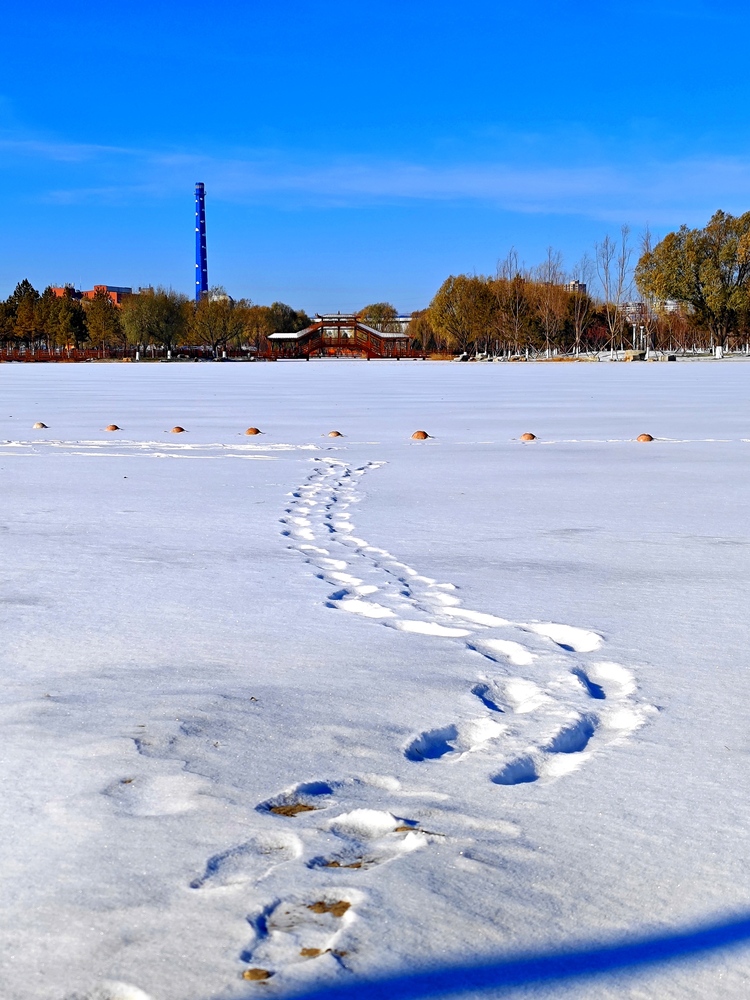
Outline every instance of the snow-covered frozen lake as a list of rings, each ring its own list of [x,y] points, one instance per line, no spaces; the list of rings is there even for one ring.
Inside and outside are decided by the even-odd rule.
[[[0,577],[2,754],[0,976],[3,999],[239,1000],[422,966],[680,929],[749,909],[749,585],[750,363],[472,365],[333,361],[304,364],[0,365]],[[750,993],[750,949],[739,948],[666,968],[623,973],[591,983],[517,990],[513,997],[745,999]],[[423,443],[409,438],[419,428],[434,436]]]

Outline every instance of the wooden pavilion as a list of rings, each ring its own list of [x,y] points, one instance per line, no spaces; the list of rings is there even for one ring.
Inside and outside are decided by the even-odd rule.
[[[331,357],[399,358],[412,356],[408,333],[379,331],[361,322],[357,314],[316,315],[314,322],[305,329],[297,332],[275,332],[268,337],[270,359],[303,359]]]

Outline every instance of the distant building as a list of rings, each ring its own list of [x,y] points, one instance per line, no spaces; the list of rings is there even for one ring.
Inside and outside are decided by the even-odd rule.
[[[117,306],[121,305],[123,297],[133,293],[133,288],[124,286],[113,286],[100,284],[94,286],[92,290],[83,291],[75,289],[70,286],[58,287],[53,287],[51,290],[56,297],[62,298],[69,294],[76,300],[91,300],[95,298],[97,292],[103,291],[107,293],[112,302]]]
[[[585,294],[587,293],[587,285],[577,280],[573,280],[563,285],[564,289],[570,293]]]

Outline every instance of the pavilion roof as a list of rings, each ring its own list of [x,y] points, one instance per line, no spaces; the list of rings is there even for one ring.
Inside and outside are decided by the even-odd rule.
[[[408,334],[403,332],[379,331],[357,320],[355,316],[350,316],[338,313],[335,317],[320,317],[315,323],[300,331],[294,332],[275,332],[269,335],[268,340],[285,341],[298,341],[319,329],[333,324],[335,319],[335,325],[344,325],[340,322],[344,320],[350,325],[382,339],[401,339],[408,338]]]

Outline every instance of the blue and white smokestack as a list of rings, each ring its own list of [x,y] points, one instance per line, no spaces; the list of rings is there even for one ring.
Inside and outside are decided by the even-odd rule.
[[[196,243],[195,274],[195,298],[197,302],[208,295],[207,253],[205,211],[205,184],[198,182],[195,188],[195,239]]]

